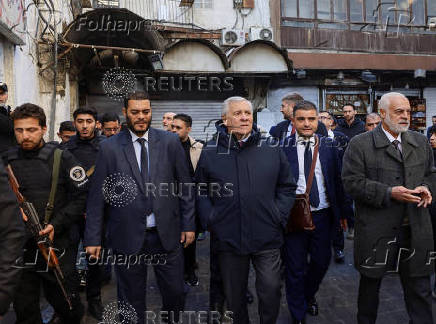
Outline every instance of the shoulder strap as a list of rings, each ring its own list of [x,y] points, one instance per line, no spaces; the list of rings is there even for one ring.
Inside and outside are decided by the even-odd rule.
[[[48,224],[51,218],[53,212],[54,206],[54,202],[57,189],[57,187],[59,176],[60,165],[62,153],[62,150],[56,148],[54,152],[54,156],[52,172],[51,191],[50,189],[49,199],[47,205],[45,209],[45,224]]]
[[[317,135],[315,133],[315,140],[314,151],[312,160],[311,169],[309,174],[308,181],[306,187],[306,194],[309,194],[310,192],[313,180],[314,174],[315,169],[318,156],[319,146],[319,139]]]

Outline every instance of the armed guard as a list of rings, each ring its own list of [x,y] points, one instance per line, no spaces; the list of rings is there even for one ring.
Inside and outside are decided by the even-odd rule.
[[[18,107],[11,115],[14,125],[15,136],[19,146],[8,150],[3,156],[4,164],[10,166],[19,186],[19,192],[27,202],[32,203],[37,214],[36,223],[38,219],[43,228],[39,233],[40,237],[34,238],[28,229],[24,251],[24,263],[21,279],[16,291],[13,303],[17,318],[16,324],[42,324],[40,308],[40,287],[42,286],[47,300],[53,307],[63,323],[79,324],[85,312],[78,293],[79,279],[75,265],[77,246],[70,238],[70,227],[83,217],[86,201],[86,193],[84,189],[88,180],[84,169],[76,161],[70,152],[58,150],[56,142],[45,143],[43,137],[46,132],[46,117],[42,108],[33,104],[28,103]],[[57,256],[64,279],[59,281],[38,248],[37,239],[39,243],[43,237],[48,235]],[[29,229],[30,222],[29,215],[23,216]]]
[[[74,125],[78,133],[70,139],[64,146],[65,149],[72,153],[79,162],[85,168],[88,175],[91,176],[100,146],[101,141],[106,140],[105,136],[98,135],[96,131],[97,111],[93,107],[88,108],[80,108],[73,112]],[[106,277],[110,276],[110,270],[105,272],[105,267],[95,261],[91,262],[88,258],[88,270],[86,274],[86,292],[88,304],[88,311],[92,316],[98,320],[102,320],[103,310],[101,299],[101,288],[102,282]],[[80,237],[77,241],[83,238],[84,228],[84,221],[79,223],[76,234]],[[78,257],[82,260],[81,256]]]

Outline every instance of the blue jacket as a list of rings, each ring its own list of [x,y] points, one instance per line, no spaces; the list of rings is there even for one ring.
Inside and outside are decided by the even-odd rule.
[[[166,251],[171,251],[179,247],[181,231],[195,231],[195,221],[194,216],[195,200],[191,185],[192,179],[189,173],[186,157],[178,136],[170,132],[149,128],[149,170],[152,186],[143,184],[129,130],[125,130],[101,142],[94,174],[92,178],[88,197],[84,246],[101,246],[103,218],[107,217],[108,244],[115,252],[129,255],[137,253],[142,248],[145,236],[146,222],[145,210],[147,205],[146,199],[152,199],[152,210],[155,215],[157,229],[162,245]]]
[[[217,250],[244,255],[270,249],[279,249],[283,243],[283,234],[295,197],[296,184],[291,174],[289,164],[286,157],[277,144],[274,144],[263,138],[255,127],[253,132],[245,144],[241,147],[233,136],[230,136],[224,126],[217,126],[218,133],[217,140],[209,142],[203,149],[197,168],[195,177],[199,187],[197,199],[197,211],[204,225],[212,231],[217,241]]]
[[[342,165],[342,161],[339,150],[337,149],[338,143],[333,139],[326,137],[320,138],[319,153],[319,158],[326,188],[326,192],[329,203],[335,217],[335,222],[337,222],[343,217],[344,203],[343,205],[344,197],[344,191],[341,178]],[[295,134],[286,139],[282,145],[283,149],[290,163],[295,182],[298,182],[299,172],[297,149],[295,144],[296,138]]]
[[[334,135],[334,138],[338,144],[338,150],[340,155],[341,161],[343,157],[346,149],[348,145],[349,141],[348,137],[343,133],[339,131],[335,130],[333,131]]]

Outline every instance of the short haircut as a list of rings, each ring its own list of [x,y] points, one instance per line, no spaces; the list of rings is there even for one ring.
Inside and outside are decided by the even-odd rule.
[[[128,102],[131,100],[150,100],[148,93],[147,93],[143,91],[136,91],[131,93],[130,93],[125,97],[124,102],[124,107],[127,111],[128,106]]]
[[[40,107],[34,104],[30,103],[26,103],[22,105],[17,107],[11,115],[11,117],[13,121],[21,119],[30,118],[34,118],[38,119],[40,127],[46,127],[46,116],[44,110]]]
[[[300,94],[296,93],[290,93],[292,94],[287,94],[286,96],[282,98],[282,101],[291,101],[295,103],[300,102],[298,101],[303,101],[304,99]]]
[[[356,110],[356,108],[354,104],[352,103],[345,103],[342,108],[343,109],[347,106],[351,106],[355,112]]]
[[[398,96],[404,99],[405,99],[409,100],[403,94],[396,92],[391,92],[384,94],[379,101],[378,107],[381,109],[388,110],[391,103],[391,99]]]
[[[64,121],[60,123],[59,132],[60,133],[64,131],[76,131],[76,127],[75,129],[73,122],[69,121]]]
[[[173,117],[174,121],[176,119],[183,120],[181,121],[185,122],[185,123],[187,127],[192,127],[192,120],[191,116],[190,116],[186,114],[180,113],[181,114],[177,114]]]
[[[317,109],[314,103],[313,103],[309,101],[303,100],[298,102],[297,102],[293,109],[293,113],[294,117],[296,113],[298,110],[313,110],[317,111]]]
[[[235,97],[230,97],[226,99],[223,103],[221,116],[225,116],[227,114],[231,102],[239,102],[244,101],[248,102],[248,103],[253,113],[253,107],[251,102],[245,98],[238,96],[233,96]]]
[[[432,118],[436,118],[436,115],[433,115]]]
[[[105,122],[109,122],[116,121],[119,123],[120,123],[120,119],[118,115],[115,113],[106,113],[102,116],[101,120],[101,124],[104,125]]]
[[[436,126],[431,126],[429,130],[429,134],[431,135],[436,134]]]
[[[327,113],[332,119],[333,120],[334,119],[334,115],[330,112],[326,110],[322,110],[324,111],[320,111],[319,114],[323,113]]]
[[[75,121],[77,117],[77,116],[81,114],[88,114],[92,116],[93,116],[94,120],[97,121],[97,112],[95,108],[93,107],[83,107],[76,109],[73,113],[73,117]]]
[[[373,113],[368,114],[366,117],[365,121],[369,119],[374,119],[378,118],[381,119],[381,116],[377,113],[373,112]]]

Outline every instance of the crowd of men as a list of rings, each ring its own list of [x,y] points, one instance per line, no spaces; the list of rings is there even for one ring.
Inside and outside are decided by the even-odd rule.
[[[190,136],[193,120],[186,114],[164,113],[161,130],[151,127],[152,107],[147,93],[137,91],[126,96],[121,112],[126,121],[122,125],[118,114],[106,113],[100,119],[93,107],[79,108],[73,112],[73,120],[61,123],[58,134],[62,143],[45,141],[46,117],[42,107],[27,103],[12,109],[7,106],[7,85],[0,82],[0,146],[2,157],[0,168],[0,247],[5,253],[0,254],[0,316],[6,313],[12,301],[18,324],[41,324],[40,287],[56,313],[51,323],[79,324],[86,310],[78,294],[81,284],[86,286],[87,311],[96,319],[103,320],[101,285],[110,280],[113,265],[116,277],[118,300],[134,308],[139,323],[146,323],[147,272],[152,264],[162,298],[162,322],[179,323],[189,286],[197,286],[196,242],[210,231],[210,311],[217,311],[221,319],[209,317],[210,323],[218,323],[228,315],[234,323],[249,324],[247,304],[251,296],[248,285],[250,267],[254,267],[260,323],[275,324],[279,315],[282,281],[286,286],[286,298],[292,323],[305,323],[307,314],[317,317],[319,310],[316,295],[329,266],[333,251],[335,262],[344,262],[344,236],[354,240],[354,265],[360,273],[357,322],[361,324],[376,323],[381,282],[386,273],[399,272],[411,323],[429,324],[433,322],[430,276],[434,273],[431,251],[435,248],[436,216],[432,195],[435,189],[436,125],[428,129],[428,137],[410,130],[410,105],[408,99],[399,93],[386,93],[379,102],[379,113],[370,113],[361,121],[353,104],[343,105],[343,119],[337,120],[329,111],[319,111],[315,104],[294,93],[283,97],[281,108],[285,120],[271,128],[269,136],[263,136],[254,122],[252,103],[243,97],[231,97],[223,102],[221,118],[216,124],[216,133],[210,142],[204,143]],[[308,196],[312,227],[303,229],[291,228],[296,197]],[[42,237],[47,239],[57,253],[63,278],[59,279],[49,264],[41,247]],[[35,236],[29,215],[17,205],[17,194],[32,204],[41,224]],[[19,187],[14,193],[8,184],[8,176],[17,180]]]

